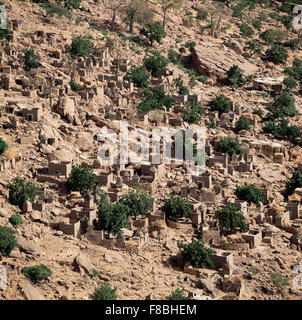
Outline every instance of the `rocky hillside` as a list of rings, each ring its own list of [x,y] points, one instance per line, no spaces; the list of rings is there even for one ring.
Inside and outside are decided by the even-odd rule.
[[[2,0],[2,6],[6,7],[7,27],[0,30],[0,129],[0,266],[5,267],[7,277],[0,278],[0,299],[79,300],[97,299],[94,289],[107,283],[116,290],[117,299],[166,299],[174,293],[190,299],[213,300],[300,300],[302,292],[301,280],[302,211],[299,207],[302,195],[301,130],[302,55],[300,33],[294,8],[300,2],[236,0],[232,1],[94,0]],[[105,158],[114,148],[113,143],[104,157],[97,150],[119,137],[122,122],[127,122],[129,132],[139,134],[139,139],[129,141],[129,149],[155,128],[169,128],[177,131],[206,129],[204,172],[196,174],[187,174],[196,165],[186,162],[178,164],[172,151],[172,163],[106,163]],[[47,268],[32,275],[23,268],[42,265]],[[143,154],[133,149],[128,152],[133,161]],[[195,148],[196,140],[188,142]]]

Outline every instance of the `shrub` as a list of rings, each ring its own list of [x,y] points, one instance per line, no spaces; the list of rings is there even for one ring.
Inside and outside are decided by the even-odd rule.
[[[172,196],[169,198],[165,199],[165,203],[163,209],[166,215],[166,217],[173,221],[177,221],[181,218],[185,217],[189,217],[191,211],[189,203],[181,198],[182,197],[176,197]]]
[[[12,205],[17,205],[21,210],[23,205],[27,200],[32,203],[34,202],[36,195],[37,187],[31,182],[19,177],[16,177],[9,185],[9,200]]]
[[[130,213],[129,208],[122,203],[118,203],[114,204],[109,201],[105,195],[103,195],[102,200],[98,204],[98,228],[114,234],[121,234],[121,229],[127,226],[127,217]]]
[[[281,63],[286,62],[287,58],[288,58],[288,54],[287,50],[283,47],[278,45],[274,45],[273,47],[269,49],[265,52],[265,56],[267,60],[272,62],[276,64],[280,64]]]
[[[72,58],[84,57],[88,57],[91,54],[92,50],[92,44],[89,36],[77,36],[72,38],[72,44],[70,50],[70,54]]]
[[[149,76],[146,72],[144,67],[140,67],[132,66],[130,70],[127,72],[126,77],[128,79],[132,81],[137,87],[142,87],[140,88],[147,87],[148,87],[150,83],[149,82]]]
[[[266,30],[260,34],[260,38],[264,40],[266,42],[271,44],[275,42],[276,38],[276,34],[275,34],[274,30],[269,29],[267,30]]]
[[[223,113],[228,113],[231,109],[231,103],[225,96],[221,95],[218,96],[210,101],[209,105],[212,111],[218,111],[220,116]]]
[[[170,61],[171,62],[176,64],[180,64],[182,59],[182,55],[171,49],[168,52],[168,58]]]
[[[292,28],[293,16],[291,15],[283,15],[285,16],[281,16],[280,19],[281,22],[288,30]]]
[[[62,6],[50,3],[44,3],[39,5],[45,10],[47,15],[53,16],[55,14],[60,18],[64,16],[69,19],[71,20],[72,18],[72,16],[67,8]]]
[[[261,55],[263,50],[263,45],[260,43],[252,41],[248,41],[247,43],[246,41],[246,45],[245,49],[249,51],[250,51],[250,56],[251,58],[254,54]]]
[[[83,87],[75,82],[74,80],[71,80],[69,84],[70,84],[71,90],[77,92],[75,91],[79,91],[83,90]]]
[[[263,201],[264,199],[263,194],[261,189],[257,188],[254,184],[250,184],[250,185],[245,184],[244,186],[238,186],[235,191],[236,196],[241,200],[244,200],[249,202],[250,203],[252,202],[257,204],[258,203]]]
[[[5,39],[9,41],[11,41],[13,39],[13,35],[11,31],[8,29],[0,29],[0,40]]]
[[[135,218],[139,215],[145,215],[152,211],[153,207],[153,203],[154,199],[150,197],[145,193],[138,191],[135,192],[131,191],[128,195],[124,195],[120,198],[119,203],[123,204],[129,208],[130,215],[135,217]]]
[[[66,182],[66,186],[68,190],[73,191],[79,191],[83,193],[87,192],[93,188],[95,181],[95,176],[92,171],[92,169],[87,167],[83,167],[80,165],[75,165],[72,169],[71,173]]]
[[[52,274],[51,270],[46,266],[43,264],[39,265],[30,267],[25,267],[22,269],[22,273],[24,274],[26,278],[30,279],[32,282],[36,282],[44,280],[51,276]]]
[[[8,148],[8,146],[6,142],[0,137],[0,155],[4,153]]]
[[[300,81],[302,80],[302,60],[295,58],[293,62],[293,65],[294,66],[285,68],[283,72],[294,78],[295,80]]]
[[[198,123],[201,119],[201,115],[205,113],[205,111],[201,103],[196,101],[190,100],[186,103],[186,108],[182,113],[182,119],[187,122],[190,123]]]
[[[177,289],[174,291],[172,291],[171,295],[167,297],[167,300],[189,300],[188,298],[183,295],[183,290]]]
[[[191,243],[185,244],[181,244],[178,246],[182,249],[181,252],[182,255],[186,264],[190,265],[193,267],[200,268],[204,268],[213,267],[213,264],[211,260],[211,256],[215,254],[215,251],[210,248],[207,248],[204,244],[202,240],[197,240],[193,238],[192,237]]]
[[[265,124],[262,129],[263,132],[272,134],[277,138],[282,138],[290,141],[295,144],[297,139],[297,138],[301,137],[301,133],[299,128],[296,126],[289,126],[288,124],[288,120],[283,119],[278,125],[275,121],[270,121]]]
[[[218,151],[225,153],[226,153],[230,156],[232,156],[234,154],[241,154],[242,152],[238,139],[230,139],[222,137],[219,141],[217,145]]]
[[[241,116],[239,120],[235,123],[235,132],[237,133],[242,130],[248,130],[246,131],[250,130],[250,121],[243,116]]]
[[[260,109],[259,108],[255,108],[255,110],[254,108],[252,113],[258,115],[261,119],[263,116],[263,111]]]
[[[196,46],[196,42],[194,41],[189,41],[187,42],[183,45],[185,48],[191,49],[189,50],[192,51],[192,49]]]
[[[169,110],[172,106],[174,104],[175,100],[168,95],[166,95],[162,86],[160,86],[152,89],[152,91],[148,89],[144,89],[144,92],[145,100],[139,104],[137,108],[138,108],[139,113],[143,114],[147,113],[152,110],[160,110],[164,106]]]
[[[288,194],[290,195],[294,192],[296,188],[301,188],[302,186],[302,175],[299,171],[295,171],[292,176],[292,178],[288,181],[286,182],[286,186]]]
[[[163,27],[158,23],[151,22],[147,24],[140,30],[140,34],[146,37],[149,41],[151,46],[153,46],[154,41],[161,43],[161,40],[166,37],[166,33]]]
[[[9,221],[13,226],[17,226],[21,224],[22,222],[22,218],[20,214],[16,214],[12,215],[9,219]]]
[[[282,274],[278,273],[272,273],[271,276],[271,280],[273,284],[277,289],[280,294],[282,294],[285,287],[286,286],[290,285],[290,279],[287,277],[283,277]]]
[[[179,77],[175,79],[174,78],[173,83],[176,88],[178,88],[178,93],[180,94],[187,95],[189,94],[189,90],[184,85],[184,83],[182,79],[180,78],[182,77]]]
[[[242,232],[246,227],[246,224],[244,220],[244,218],[239,208],[234,208],[232,205],[228,204],[222,209],[215,212],[215,216],[218,220],[219,222],[219,226],[222,232],[229,232],[234,231],[238,228],[240,228]]]
[[[245,81],[244,76],[242,71],[237,65],[233,65],[226,73],[226,74],[228,78],[228,82],[232,85],[236,87],[240,87],[244,85],[245,83]]]
[[[117,295],[116,292],[117,288],[111,288],[111,287],[106,281],[104,284],[96,288],[95,287],[94,293],[90,295],[90,298],[93,300],[115,300],[117,299]]]
[[[40,65],[36,60],[38,56],[35,54],[33,49],[31,47],[25,54],[25,69],[29,71],[32,69],[35,69],[39,67]]]
[[[254,32],[252,28],[251,29],[247,23],[242,23],[240,26],[240,31],[242,36],[249,37],[249,38],[253,36],[254,34]]]
[[[106,114],[104,118],[110,120],[115,120],[115,114],[109,113],[107,114]]]
[[[262,23],[260,19],[257,19],[253,20],[252,24],[255,29],[260,32],[262,28]]]
[[[155,77],[159,77],[164,74],[165,70],[165,68],[169,62],[169,60],[161,56],[159,52],[153,51],[151,56],[144,58],[143,63],[145,64],[144,65],[149,72],[151,72],[151,75]]]
[[[286,87],[286,90],[291,90],[297,87],[297,82],[291,77],[286,77],[285,79],[284,77],[283,83]]]
[[[69,9],[79,9],[81,4],[82,0],[64,0],[64,4],[66,8],[67,7]]]
[[[19,246],[17,240],[15,236],[15,231],[12,229],[8,227],[2,226],[0,226],[0,257],[3,256],[8,257],[14,248]]]
[[[291,117],[297,115],[298,113],[297,109],[295,107],[295,100],[291,92],[285,90],[280,93],[282,94],[277,95],[274,100],[269,106],[271,111],[280,111],[283,115]]]
[[[292,13],[291,6],[289,3],[282,3],[281,7],[279,9],[280,11],[286,13],[290,14]]]

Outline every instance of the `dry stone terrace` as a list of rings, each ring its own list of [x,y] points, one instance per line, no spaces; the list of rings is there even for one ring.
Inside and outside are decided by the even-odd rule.
[[[184,289],[184,295],[191,299],[211,300],[283,299],[270,280],[271,273],[279,273],[293,281],[295,275],[292,266],[301,264],[302,192],[298,187],[290,196],[286,195],[286,183],[295,171],[302,173],[301,147],[285,139],[278,139],[262,132],[263,119],[252,111],[258,107],[267,115],[270,102],[284,89],[282,67],[246,55],[243,45],[234,38],[242,37],[239,31],[240,19],[234,19],[229,8],[222,22],[223,27],[232,26],[214,38],[207,29],[204,34],[180,12],[170,11],[166,26],[167,36],[156,48],[166,58],[170,49],[181,52],[200,75],[209,77],[204,81],[190,87],[190,75],[171,62],[165,67],[162,75],[150,79],[150,90],[162,85],[166,95],[175,99],[172,108],[164,107],[155,113],[139,114],[137,107],[144,99],[142,90],[126,76],[132,66],[141,66],[146,53],[144,47],[129,41],[123,47],[123,38],[113,31],[108,31],[116,46],[110,51],[102,32],[88,27],[91,22],[105,23],[110,17],[91,1],[83,1],[84,10],[72,10],[73,14],[81,16],[82,22],[78,25],[66,18],[50,17],[36,3],[12,1],[4,1],[8,14],[8,28],[12,30],[13,40],[4,40],[0,52],[0,116],[1,136],[10,146],[0,157],[0,226],[11,226],[7,219],[16,212],[22,215],[23,223],[15,228],[21,247],[14,250],[9,257],[0,257],[0,265],[5,265],[9,273],[8,290],[0,290],[0,299],[19,299],[88,300],[93,289],[105,281],[118,288],[118,299],[165,299],[177,288]],[[150,138],[153,128],[167,128],[182,132],[188,129],[196,130],[206,127],[205,170],[198,174],[188,174],[188,169],[195,166],[186,162],[179,164],[172,148],[171,163],[152,164],[153,149],[149,144],[149,163],[110,164],[100,157],[98,151],[104,143],[120,137],[120,128],[126,121],[130,135],[137,131]],[[98,228],[98,205],[102,192],[107,195],[110,202],[116,204],[123,195],[127,195],[138,187],[154,200],[149,214],[127,218],[127,224],[118,235]],[[189,243],[192,238],[201,240],[216,252],[211,257],[212,267],[205,268],[193,267],[186,263],[178,245]],[[21,207],[11,205],[9,201],[9,184],[18,175],[35,183],[38,187],[34,201],[25,201]],[[64,185],[76,165],[90,168],[95,176],[95,186],[87,192],[67,191]],[[215,212],[227,206],[240,210],[247,228],[223,234]],[[76,27],[77,34],[92,34],[93,46],[90,57],[70,59],[68,54]],[[164,209],[165,200],[171,196],[179,197],[188,202],[191,214],[176,221],[169,219]],[[25,266],[42,264],[48,265],[53,274],[46,283],[29,285],[21,270]],[[234,64],[238,65],[246,76],[253,74],[254,80],[246,86],[237,88],[224,84],[226,71]],[[264,199],[257,203],[239,199],[235,192],[236,188],[245,184],[256,184]],[[189,101],[202,104],[205,112],[198,123],[191,124],[183,120],[182,115]],[[237,139],[243,153],[231,155],[218,149],[220,138]],[[222,114],[211,109],[209,102],[221,93],[230,100],[230,111]],[[25,54],[30,47],[38,56],[39,67],[28,71],[24,69]],[[301,299],[302,291],[289,285],[284,292],[286,299]],[[234,128],[242,115],[249,120],[250,129],[235,133]],[[180,94],[173,81],[180,76],[189,90],[188,94]],[[116,21],[125,38],[130,35],[119,16]],[[302,58],[299,51],[290,51],[289,66],[295,57]],[[194,40],[197,44],[193,50],[186,48],[183,43]],[[301,95],[294,90],[297,110],[301,104]],[[198,4],[192,1],[185,1],[188,8],[193,11]],[[300,119],[290,118],[290,123],[302,127]],[[137,159],[140,154],[131,150],[130,156]],[[177,44],[177,34],[182,34],[183,40]],[[71,80],[81,88],[74,91]],[[155,21],[160,20],[162,16],[155,14]],[[213,1],[206,1],[211,10]],[[160,146],[163,161],[163,140]],[[260,7],[268,13],[273,9]],[[133,33],[139,38],[138,28]],[[127,147],[133,148],[133,140]],[[99,272],[93,276],[92,269]]]

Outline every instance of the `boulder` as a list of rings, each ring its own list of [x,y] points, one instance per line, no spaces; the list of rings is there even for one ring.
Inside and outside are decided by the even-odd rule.
[[[234,65],[238,65],[245,75],[250,75],[255,73],[258,68],[240,55],[239,55],[229,48],[219,46],[216,44],[209,42],[205,41],[193,48],[192,53],[192,64],[195,70],[202,74],[212,75],[217,77],[222,80],[226,78],[226,72]]]
[[[91,275],[92,273],[93,266],[89,257],[82,253],[79,253],[75,258],[73,262],[73,264],[75,268],[75,270],[81,273],[81,275],[84,275],[85,273]]]
[[[19,245],[21,251],[26,253],[28,254],[37,255],[37,252],[35,246],[28,241],[28,240],[21,236],[16,235],[17,241]]]
[[[37,288],[33,287],[30,281],[26,280],[22,286],[22,290],[24,294],[26,299],[29,300],[47,300],[40,292]]]

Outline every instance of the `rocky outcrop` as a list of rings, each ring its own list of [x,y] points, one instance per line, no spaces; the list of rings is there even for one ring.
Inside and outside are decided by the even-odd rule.
[[[213,43],[209,42],[202,42],[201,44],[196,46],[192,51],[192,64],[194,68],[198,72],[203,75],[211,75],[215,76],[220,79],[224,79],[226,71],[230,69],[234,65],[238,65],[245,75],[249,75],[253,74],[257,71],[257,67],[249,62],[244,58],[240,55],[236,54],[233,50],[225,47],[224,46],[220,47]]]

